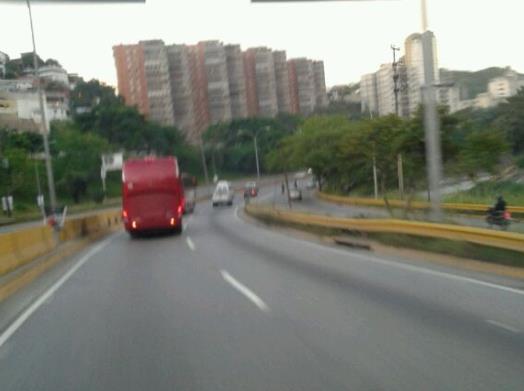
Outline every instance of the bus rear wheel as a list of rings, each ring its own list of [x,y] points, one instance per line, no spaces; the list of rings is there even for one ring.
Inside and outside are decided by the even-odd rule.
[[[182,229],[182,224],[180,224],[176,226],[172,229],[172,233],[175,235],[180,235],[182,233],[183,227]]]

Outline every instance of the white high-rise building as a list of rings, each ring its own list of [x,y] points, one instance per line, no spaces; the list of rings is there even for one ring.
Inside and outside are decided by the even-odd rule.
[[[488,92],[496,99],[502,99],[510,97],[516,95],[518,91],[523,85],[522,80],[519,79],[519,75],[514,71],[508,69],[504,76],[498,77],[490,80],[488,86]]]
[[[439,105],[447,106],[451,114],[461,109],[460,100],[460,91],[458,87],[454,86],[446,86],[437,89],[437,101]]]
[[[378,114],[379,111],[378,106],[377,76],[377,73],[372,73],[361,76],[360,84],[361,109],[363,113],[371,117]]]
[[[437,44],[435,36],[430,30],[422,34],[416,33],[409,36],[405,42],[405,63],[407,70],[409,102],[409,112],[414,113],[422,102],[422,88],[426,83],[424,69],[423,40],[423,35],[428,34],[432,43],[431,57],[427,60],[433,62],[434,82],[435,84],[439,83],[440,76],[439,73],[437,49]]]
[[[6,73],[6,67],[7,63],[9,60],[9,56],[5,53],[0,51],[0,78],[4,78]]]
[[[395,101],[393,73],[393,68],[392,64],[382,64],[379,70],[376,74],[377,86],[378,108],[378,114],[382,116],[395,113]]]

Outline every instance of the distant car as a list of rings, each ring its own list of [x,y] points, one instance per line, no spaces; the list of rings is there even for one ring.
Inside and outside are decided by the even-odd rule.
[[[312,190],[310,189],[315,189],[316,187],[316,182],[314,178],[311,178],[306,184],[306,188]]]
[[[302,193],[300,189],[295,188],[291,188],[289,191],[289,195],[291,200],[296,201],[301,201],[302,199]]]
[[[226,181],[219,181],[212,196],[212,206],[215,207],[219,205],[226,205],[231,206],[233,203],[234,195],[234,191],[230,183]]]
[[[257,182],[249,182],[245,184],[244,189],[244,199],[248,198],[257,197],[258,193],[258,187],[256,183]]]

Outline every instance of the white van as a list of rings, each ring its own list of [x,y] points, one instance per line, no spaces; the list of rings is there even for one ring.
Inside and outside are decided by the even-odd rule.
[[[232,186],[230,182],[224,181],[219,181],[216,187],[212,196],[212,206],[215,207],[219,205],[226,205],[231,206],[233,203],[234,195],[234,191]]]

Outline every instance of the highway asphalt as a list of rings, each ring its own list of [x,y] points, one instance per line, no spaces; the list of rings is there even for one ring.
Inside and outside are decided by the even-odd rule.
[[[47,286],[35,301],[18,314],[15,321],[0,333],[0,390],[10,390],[399,390],[523,390],[524,379],[524,291],[521,282],[485,278],[422,262],[416,263],[325,245],[301,239],[243,220],[238,196],[234,207],[213,208],[207,203],[198,204],[194,215],[186,219],[184,233],[179,236],[155,236],[134,240],[121,232],[93,246],[71,261],[69,271]],[[17,293],[0,306],[0,318],[3,309],[19,300]],[[272,193],[262,194],[269,201]]]

